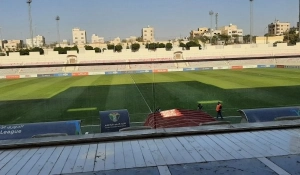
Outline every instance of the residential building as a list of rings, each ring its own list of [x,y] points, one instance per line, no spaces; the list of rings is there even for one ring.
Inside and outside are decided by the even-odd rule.
[[[229,24],[228,26],[224,26],[219,28],[219,29],[221,32],[221,34],[231,36],[237,35],[239,36],[243,36],[243,29],[238,29],[237,25]]]
[[[7,40],[6,44],[5,42],[4,45],[4,49],[8,51],[10,50],[15,51],[13,50],[17,50],[21,48],[22,48],[23,44],[23,40]]]
[[[205,36],[210,37],[212,34],[212,36],[221,34],[221,31],[220,30],[216,30],[212,29],[212,33],[211,31],[210,33],[211,29],[206,27],[200,27],[202,28],[198,28],[198,30],[192,30],[190,33],[190,37],[191,39],[196,38],[201,36]]]
[[[210,30],[206,27],[200,27],[202,28],[198,28],[198,30],[192,30],[190,33],[190,38],[193,38],[201,36],[206,32],[207,32]]]
[[[75,28],[71,30],[73,31],[72,32],[73,44],[78,45],[83,45],[87,43],[86,32],[85,30],[80,30],[80,28]]]
[[[58,44],[56,44],[56,47],[64,47],[62,48],[67,47],[72,47],[75,45],[70,45],[70,42],[68,40],[64,39],[65,40],[61,40],[63,41]]]
[[[45,37],[43,36],[37,35],[39,36],[37,36],[32,39],[26,39],[26,43],[27,47],[32,47],[30,48],[35,47],[43,47],[45,44]],[[32,42],[33,40],[33,44]]]
[[[268,34],[271,35],[278,35],[276,36],[283,35],[286,31],[287,33],[290,29],[290,23],[288,22],[281,22],[278,20],[275,21],[275,22],[268,25]]]
[[[91,43],[104,43],[104,38],[102,37],[97,36],[99,35],[93,34],[91,38]]]
[[[154,28],[149,26],[147,27],[142,29],[142,37],[143,41],[148,42],[153,42],[155,41],[154,34]]]
[[[118,37],[114,38],[114,39],[110,41],[110,44],[112,44],[116,45],[121,43],[121,41],[120,37]]]
[[[131,37],[124,39],[128,42],[135,42],[137,38],[136,36],[129,36]]]

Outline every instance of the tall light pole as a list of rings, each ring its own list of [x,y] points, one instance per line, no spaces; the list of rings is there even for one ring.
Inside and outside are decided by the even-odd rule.
[[[210,44],[212,44],[212,32],[213,18],[214,13],[211,9],[211,11],[209,11],[209,15],[211,16],[211,20],[210,33]]]
[[[3,45],[2,40],[2,28],[0,26],[0,43],[1,41],[0,46],[0,48],[1,50]]]
[[[216,27],[215,25],[215,30],[218,30],[218,15],[220,14],[216,13],[215,16],[216,20],[215,18]]]
[[[252,44],[253,29],[253,0],[250,0],[250,44]]]
[[[58,41],[57,40],[58,43],[60,48],[60,39],[59,26],[59,22],[60,18],[58,15],[55,19],[57,22],[57,35],[58,39],[57,37]]]
[[[269,27],[267,26],[264,30],[264,35],[265,35],[267,36],[264,36],[265,42],[266,45],[267,43],[268,37],[267,39],[268,34],[266,34],[266,29]]]
[[[31,8],[31,6],[32,0],[27,0],[28,7],[29,19],[30,31],[31,43],[33,47],[33,36],[32,23]]]
[[[298,28],[299,38],[299,43],[300,41],[300,0],[299,1],[299,15],[298,26],[299,24]]]

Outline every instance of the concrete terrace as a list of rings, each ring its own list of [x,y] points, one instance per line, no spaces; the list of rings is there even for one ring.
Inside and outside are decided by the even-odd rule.
[[[299,164],[300,160],[300,120],[283,121],[210,126],[157,129],[148,130],[99,134],[33,139],[27,139],[4,141],[0,141],[0,174],[28,174],[32,175],[37,174],[102,174],[170,174],[174,175],[181,174],[274,174],[300,174]]]

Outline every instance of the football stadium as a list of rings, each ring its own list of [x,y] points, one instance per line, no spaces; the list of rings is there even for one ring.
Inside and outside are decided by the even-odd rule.
[[[96,172],[101,173],[121,174],[125,173],[162,174],[166,172],[173,175],[179,172],[190,173],[208,166],[204,173],[217,171],[263,173],[274,172],[280,174],[298,172],[287,169],[281,164],[282,160],[296,166],[300,151],[298,146],[299,111],[300,59],[298,53],[299,44],[284,50],[273,50],[263,54],[259,49],[253,49],[251,54],[243,52],[233,55],[225,51],[219,56],[213,50],[210,54],[204,50],[175,51],[165,53],[147,53],[142,56],[136,53],[125,54],[119,58],[112,53],[98,55],[86,53],[82,54],[72,52],[62,56],[54,52],[43,56],[33,55],[24,60],[22,56],[11,54],[1,59],[0,94],[1,125],[0,132],[0,174],[63,174],[74,173],[87,174]],[[222,104],[222,117],[217,114],[218,104]],[[249,169],[249,163],[260,169]],[[233,166],[229,171],[228,166]]]
[[[300,0],[272,0],[272,3],[265,1],[185,1],[181,0],[147,1],[76,1],[72,0],[54,1],[26,0],[22,3],[8,0],[2,0],[0,7],[0,101],[0,175],[184,175],[203,174],[244,175],[292,175],[300,174],[300,7]]]

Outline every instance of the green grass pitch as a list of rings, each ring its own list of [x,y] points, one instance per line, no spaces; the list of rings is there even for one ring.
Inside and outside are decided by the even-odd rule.
[[[187,109],[196,109],[198,101],[202,103],[204,107],[203,110],[215,117],[215,107],[217,101],[223,101],[223,115],[228,116],[239,116],[237,109],[290,106],[300,105],[300,70],[294,69],[280,69],[271,68],[265,69],[222,70],[181,72],[136,74],[110,75],[103,75],[79,77],[35,78],[11,80],[0,80],[0,124],[24,123],[82,119],[82,125],[99,125],[99,111],[105,110],[128,109],[130,114],[131,122],[143,122],[148,114],[154,110],[158,106],[163,110],[176,108]],[[230,120],[234,122],[239,122],[240,118],[231,118]]]

